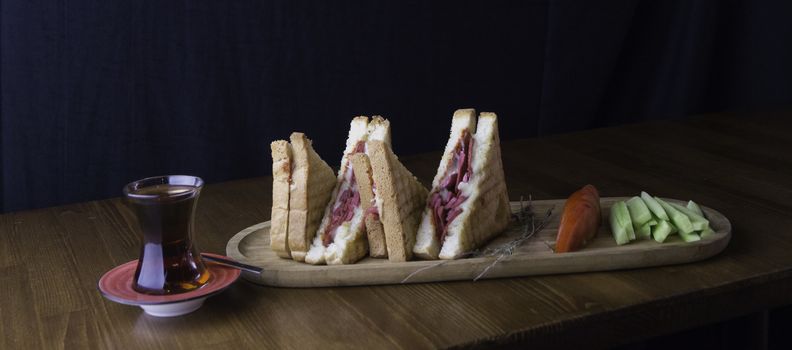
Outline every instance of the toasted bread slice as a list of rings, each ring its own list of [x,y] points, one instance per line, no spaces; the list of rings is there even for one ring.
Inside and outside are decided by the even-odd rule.
[[[449,138],[435,176],[432,183],[432,190],[430,194],[437,192],[440,183],[446,175],[453,162],[454,153],[463,134],[475,134],[477,124],[476,113],[475,109],[459,109],[453,114],[451,128]],[[430,198],[426,198],[426,205],[417,234],[416,243],[413,249],[414,253],[419,257],[423,259],[437,259],[439,254],[441,243],[436,233],[436,226],[432,216],[432,208],[429,206]]]
[[[292,167],[292,155],[291,146],[286,140],[279,140],[271,143],[273,184],[272,193],[273,193],[271,215],[270,242],[271,249],[280,257],[285,258],[291,258],[288,240],[289,197]]]
[[[312,147],[312,142],[303,133],[295,132],[290,136],[293,159],[293,166],[290,190],[289,203],[288,244],[293,260],[303,261],[323,214],[323,210],[329,201],[335,182],[335,176],[331,167],[322,160]]]
[[[394,262],[406,261],[412,259],[412,248],[415,243],[416,233],[424,206],[427,190],[399,160],[388,145],[381,141],[372,140],[367,143],[373,176],[376,186],[378,199],[382,202],[380,216],[384,229],[388,259]]]
[[[387,145],[387,146],[391,147],[392,141],[390,123],[389,121],[381,116],[373,116],[367,127],[367,140],[376,140],[381,141]]]
[[[379,218],[379,209],[376,202],[375,195],[375,187],[369,157],[365,154],[359,153],[354,155],[350,158],[353,169],[360,193],[361,201],[361,206],[365,216],[365,223],[369,245],[369,253],[370,257],[383,258],[387,257],[386,243],[384,231],[382,223]]]
[[[352,156],[350,159],[361,196],[361,206],[365,216],[364,220],[366,228],[369,245],[369,256],[377,258],[383,258],[387,257],[387,253],[384,229],[379,217],[381,202],[377,200],[376,191],[376,186],[373,180],[373,176],[368,155],[359,153]],[[391,143],[391,134],[389,121],[379,116],[374,116],[368,126],[367,132],[369,141],[374,140],[378,140],[383,142],[390,147]]]
[[[463,200],[457,207],[462,210],[447,224],[447,231],[441,243],[437,233],[437,225],[432,214],[430,194],[422,219],[414,252],[423,258],[434,259],[455,259],[485,243],[504,230],[508,225],[510,214],[510,207],[501,158],[497,118],[496,114],[484,112],[479,117],[472,138],[467,158],[469,162],[469,180],[458,184],[458,194]],[[432,194],[438,192],[449,175],[453,173],[453,168],[449,169],[455,161],[454,157],[460,140],[464,138],[463,127],[456,136],[453,129],[458,121],[467,126],[470,133],[470,111],[456,112],[452,126],[452,134],[434,182]]]
[[[362,116],[353,119],[351,123],[345,150],[343,154],[335,185],[330,200],[326,206],[322,220],[309,251],[305,258],[306,262],[313,264],[347,264],[356,262],[367,254],[368,246],[362,208],[358,205],[345,202],[355,198],[344,196],[345,192],[359,195],[353,171],[349,161],[350,156],[361,151],[361,141],[364,146],[367,136],[368,117]],[[344,207],[352,205],[352,217],[348,220],[344,220],[340,226],[333,227],[333,218],[339,207]]]
[[[461,191],[469,198],[460,206],[464,209],[458,218],[449,224],[449,230],[438,257],[444,259],[453,259],[484,244],[507,228],[511,214],[509,200],[502,163],[498,129],[497,116],[493,113],[484,112],[480,114],[474,139],[473,155],[471,160],[473,173],[469,185]]]

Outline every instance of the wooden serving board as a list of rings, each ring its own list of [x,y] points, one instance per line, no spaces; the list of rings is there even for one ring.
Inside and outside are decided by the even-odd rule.
[[[637,240],[622,246],[617,246],[610,231],[607,218],[613,203],[629,198],[601,198],[603,222],[595,239],[579,252],[557,254],[553,252],[558,227],[565,200],[548,200],[532,201],[537,223],[549,208],[553,207],[553,213],[546,226],[526,241],[510,256],[503,259],[491,268],[481,279],[615,270],[687,263],[702,260],[721,252],[727,245],[731,236],[731,223],[720,213],[708,207],[701,207],[715,234],[696,242],[684,243],[678,235],[672,235],[663,243],[658,243],[653,240]],[[240,262],[261,267],[265,270],[259,275],[243,272],[243,278],[258,284],[285,287],[312,287],[370,285],[466,280],[473,280],[494,261],[495,257],[468,258],[449,261],[413,274],[424,267],[438,264],[438,260],[422,260],[392,263],[385,259],[366,258],[353,265],[316,266],[277,257],[269,247],[269,235],[270,221],[246,228],[231,238],[226,249],[228,256]],[[515,222],[503,233],[490,242],[486,247],[495,247],[510,241],[521,233],[521,226]],[[519,211],[520,202],[512,202],[513,213]],[[685,205],[682,201],[667,199]]]

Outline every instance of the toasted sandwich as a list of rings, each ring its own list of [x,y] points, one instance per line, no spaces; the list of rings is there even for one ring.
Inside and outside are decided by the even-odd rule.
[[[408,261],[412,258],[412,251],[416,238],[416,234],[427,194],[427,190],[399,160],[392,150],[390,145],[378,140],[369,140],[367,144],[368,154],[375,191],[375,210],[381,222],[381,228],[376,228],[374,232],[369,231],[370,245],[381,245],[380,231],[384,234],[385,248],[389,261],[396,262]],[[382,251],[377,251],[380,256]]]
[[[369,138],[378,139],[383,142],[390,142],[390,132],[388,126],[386,132],[376,133],[370,133],[369,124],[376,124],[386,122],[376,117],[369,123],[368,117],[355,117],[351,123],[345,150],[342,157],[341,163],[331,198],[326,207],[323,218],[305,261],[312,264],[351,264],[363,258],[368,252],[368,243],[366,234],[365,215],[365,210],[361,203],[361,194],[350,160],[354,154],[366,154],[366,142]]]
[[[510,215],[510,205],[503,170],[499,140],[497,117],[494,113],[482,112],[477,121],[474,109],[462,109],[455,112],[452,121],[450,136],[427,199],[413,251],[417,256],[426,259],[455,259],[475,249],[491,239],[508,226]]]
[[[283,139],[271,143],[273,163],[273,199],[270,234],[271,249],[280,257],[303,261],[323,214],[323,210],[330,198],[335,182],[335,178],[332,168],[323,161],[312,147],[312,142],[302,133],[295,132],[290,135],[291,144]]]
[[[374,182],[370,159],[367,153],[358,153],[351,156],[350,160],[357,183],[360,194],[362,209],[364,213],[364,220],[369,248],[369,256],[377,258],[386,258],[388,255],[386,247],[385,232],[380,217],[380,213],[382,210],[382,201],[377,194],[377,187]],[[390,148],[391,140],[390,122],[376,115],[369,124],[367,132],[369,142],[376,140],[385,144]],[[367,151],[371,150],[367,144]]]

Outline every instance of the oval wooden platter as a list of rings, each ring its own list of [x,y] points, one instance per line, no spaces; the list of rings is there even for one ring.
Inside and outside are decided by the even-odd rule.
[[[472,280],[491,266],[481,279],[628,269],[695,262],[716,255],[726,247],[731,237],[731,224],[720,212],[701,206],[715,234],[696,242],[685,243],[676,235],[672,235],[663,243],[658,243],[653,240],[637,240],[622,246],[617,246],[608,227],[608,217],[612,204],[628,197],[601,198],[603,222],[595,239],[580,251],[555,255],[553,251],[558,227],[565,200],[541,200],[531,202],[537,223],[549,208],[553,208],[552,215],[544,228],[528,239],[509,256],[492,265],[497,257],[475,257],[448,261],[422,260],[392,263],[385,259],[365,258],[356,264],[327,266],[316,266],[277,257],[269,247],[269,221],[251,226],[234,235],[227,244],[227,255],[237,261],[261,267],[265,270],[259,275],[244,272],[242,277],[257,284],[284,287],[316,287],[416,283],[461,280]],[[519,236],[523,226],[515,221],[508,229],[490,242],[486,247],[497,247]],[[513,213],[520,210],[520,202],[512,202]],[[685,205],[682,201],[667,199]]]

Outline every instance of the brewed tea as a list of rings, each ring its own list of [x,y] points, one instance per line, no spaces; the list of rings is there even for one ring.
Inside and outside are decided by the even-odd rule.
[[[133,282],[133,288],[139,292],[149,294],[168,294],[185,292],[199,288],[209,281],[210,276],[192,240],[193,215],[202,184],[199,178],[184,176],[171,176],[141,180],[130,184],[125,189],[127,204],[137,217],[144,240]]]

